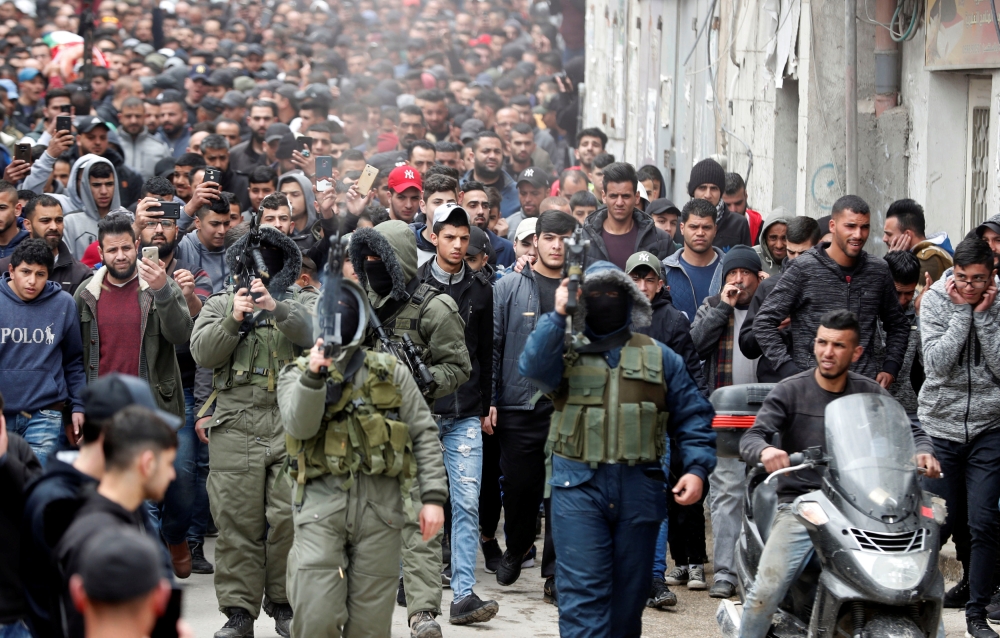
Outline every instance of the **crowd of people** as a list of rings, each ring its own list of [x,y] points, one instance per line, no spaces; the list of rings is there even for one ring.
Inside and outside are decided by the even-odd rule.
[[[964,576],[944,597],[945,607],[964,607],[970,638],[997,638],[989,623],[1000,623],[1000,391],[999,216],[988,219],[953,248],[946,234],[927,235],[921,205],[902,198],[885,211],[884,258],[874,253],[869,205],[855,194],[839,198],[825,219],[749,208],[745,179],[710,157],[692,167],[684,204],[675,206],[655,165],[636,167],[609,154],[604,130],[580,127],[579,91],[584,65],[583,1],[459,3],[447,0],[123,1],[97,4],[86,53],[76,3],[6,0],[0,4],[0,393],[0,638],[126,635],[192,635],[180,614],[180,579],[212,573],[219,610],[228,618],[215,638],[249,637],[262,610],[281,636],[389,635],[393,603],[404,607],[412,637],[441,637],[442,588],[451,588],[450,624],[487,623],[505,610],[475,593],[478,559],[503,588],[539,562],[544,600],[558,606],[561,636],[639,635],[643,610],[677,606],[677,586],[726,600],[737,595],[736,556],[748,466],[788,467],[788,454],[822,441],[822,407],[847,392],[889,393],[910,415],[926,489],[945,498],[949,510],[941,538],[953,538]],[[809,543],[799,522],[782,515],[763,558],[783,577],[750,588],[742,636],[763,638]],[[717,458],[709,397],[718,387],[778,382],[737,458]],[[819,486],[814,474],[780,484],[782,503]],[[205,555],[206,538],[215,536],[214,565]],[[715,543],[706,541],[706,507]]]

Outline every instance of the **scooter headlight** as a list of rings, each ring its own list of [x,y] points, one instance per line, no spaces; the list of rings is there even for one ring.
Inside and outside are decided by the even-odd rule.
[[[899,590],[911,589],[919,583],[925,573],[929,559],[930,552],[926,551],[901,554],[881,554],[854,550],[854,555],[858,562],[876,583],[884,587]]]
[[[797,514],[801,517],[814,525],[819,526],[829,523],[829,519],[822,507],[819,503],[810,501],[801,501],[797,507]]]

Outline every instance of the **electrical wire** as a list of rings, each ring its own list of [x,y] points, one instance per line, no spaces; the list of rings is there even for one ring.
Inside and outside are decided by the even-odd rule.
[[[692,46],[691,50],[686,57],[682,65],[682,66],[686,66],[691,57],[695,51],[699,42],[707,27],[710,21],[713,17],[717,0],[713,0],[701,28],[696,35],[696,39]]]
[[[918,21],[920,8],[922,0],[910,0],[913,5],[910,22],[908,27],[904,32],[902,29],[906,13],[903,8],[908,0],[897,0],[897,6],[889,23],[881,23],[872,17],[869,10],[869,0],[864,0],[865,15],[861,19],[870,24],[882,27],[888,31],[891,39],[896,42],[901,42],[909,40],[915,35],[915,28]],[[898,19],[898,31],[895,25]]]
[[[997,34],[998,42],[1000,42],[1000,24],[998,24],[998,18],[996,4],[996,0],[990,0],[993,17],[993,23]]]
[[[919,14],[919,10],[915,7],[908,27],[905,33],[898,37],[893,32],[890,28],[889,32],[890,38],[895,42],[903,42],[908,40],[913,36]],[[904,2],[901,0],[897,4],[896,11],[895,9],[891,22],[896,22],[897,17],[902,20],[901,10]],[[994,15],[994,24],[996,24],[996,19]],[[1000,37],[1000,31],[998,31],[998,37]]]

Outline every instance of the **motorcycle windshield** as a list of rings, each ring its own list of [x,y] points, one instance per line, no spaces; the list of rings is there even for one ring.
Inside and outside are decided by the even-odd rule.
[[[890,397],[874,394],[856,394],[843,397],[828,404],[825,413],[826,446],[831,458],[829,465],[831,475],[841,490],[857,508],[878,520],[889,522],[903,518],[909,509],[907,495],[911,493],[912,483],[915,479],[915,449],[909,419],[900,404]]]

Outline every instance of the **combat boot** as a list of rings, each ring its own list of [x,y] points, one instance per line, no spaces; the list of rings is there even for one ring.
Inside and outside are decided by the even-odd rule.
[[[422,611],[414,614],[410,619],[410,623],[411,638],[442,638],[442,633],[440,625],[436,622],[432,613],[427,611]]]
[[[292,609],[288,603],[274,603],[265,596],[262,607],[265,612],[269,616],[275,620],[275,630],[277,634],[283,638],[289,638],[290,634],[290,625],[293,615]]]
[[[218,631],[214,633],[214,638],[254,638],[254,621],[250,614],[242,608],[235,607],[227,610],[229,618],[226,624]]]
[[[213,574],[215,570],[213,565],[205,558],[204,551],[204,543],[195,541],[188,541],[191,555],[191,572],[197,574]]]

